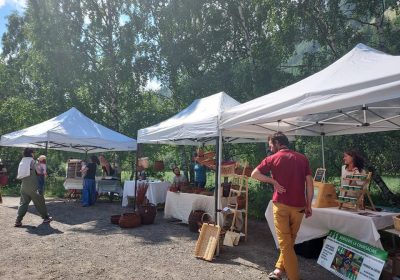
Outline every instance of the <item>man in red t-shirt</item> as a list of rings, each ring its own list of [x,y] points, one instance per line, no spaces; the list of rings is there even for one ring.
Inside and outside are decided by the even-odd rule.
[[[280,256],[275,266],[275,270],[267,276],[271,279],[281,279],[285,271],[289,280],[300,280],[297,258],[294,249],[294,244],[304,213],[307,219],[312,215],[311,203],[313,196],[313,181],[308,160],[303,154],[288,149],[289,143],[288,138],[281,131],[268,138],[270,149],[274,154],[265,158],[252,172],[252,177],[262,182],[268,183],[274,185],[273,203],[274,224],[280,249]],[[266,176],[270,171],[271,177]]]

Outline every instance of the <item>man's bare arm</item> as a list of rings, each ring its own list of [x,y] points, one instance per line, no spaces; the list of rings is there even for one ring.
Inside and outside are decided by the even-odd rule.
[[[306,176],[306,207],[305,212],[306,218],[311,217],[312,215],[312,209],[311,205],[314,194],[314,192],[313,179],[311,175],[307,175],[309,176]]]
[[[268,183],[273,185],[275,190],[279,193],[283,193],[286,192],[286,189],[282,186],[275,180],[263,174],[256,168],[252,171],[251,177],[262,182]]]

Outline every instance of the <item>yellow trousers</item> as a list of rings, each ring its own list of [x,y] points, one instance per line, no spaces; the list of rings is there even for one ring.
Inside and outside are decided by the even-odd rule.
[[[295,253],[294,248],[295,240],[303,218],[304,214],[304,207],[294,207],[288,206],[282,203],[274,202],[273,206],[274,224],[280,249],[280,255],[278,260],[276,264],[276,268],[286,272],[288,280],[300,280],[297,257]]]

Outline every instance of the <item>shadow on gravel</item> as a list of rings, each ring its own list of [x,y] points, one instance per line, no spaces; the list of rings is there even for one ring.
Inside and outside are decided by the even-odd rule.
[[[39,226],[35,227],[27,227],[27,232],[31,234],[34,234],[40,236],[45,236],[55,234],[63,234],[63,232],[57,229],[53,228],[52,228],[50,224],[40,224]]]

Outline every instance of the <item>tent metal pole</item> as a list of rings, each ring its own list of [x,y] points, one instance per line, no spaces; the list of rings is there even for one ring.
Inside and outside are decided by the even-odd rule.
[[[134,192],[134,196],[133,207],[134,211],[136,210],[136,206],[137,190],[138,172],[138,166],[139,154],[141,153],[142,145],[143,144],[139,143],[137,145],[136,157],[135,162],[136,162],[135,167],[135,177]]]
[[[216,160],[215,181],[215,185],[216,183],[215,190],[215,217],[214,217],[216,225],[220,225],[218,217],[219,215],[219,210],[221,207],[221,202],[219,189],[221,184],[221,180],[220,173],[221,169],[222,153],[222,137],[221,130],[219,130],[218,138],[217,136],[216,139]],[[219,245],[217,245],[216,254],[218,257],[219,255]],[[219,238],[218,241],[219,243]]]
[[[50,142],[46,141],[45,152],[46,157],[47,157],[48,151],[48,143]]]
[[[324,148],[324,135],[326,134],[322,133],[321,134],[321,146],[322,152],[321,150],[322,154],[322,166],[325,170],[325,158],[324,151],[325,153]]]
[[[220,178],[219,173],[220,175],[220,162],[221,158],[220,151],[222,147],[221,148],[220,141],[221,137],[220,136],[216,137],[216,148],[215,146],[216,152],[216,161],[215,180],[215,209],[214,216],[215,222],[218,226],[218,212],[217,212],[219,208],[219,194]]]

